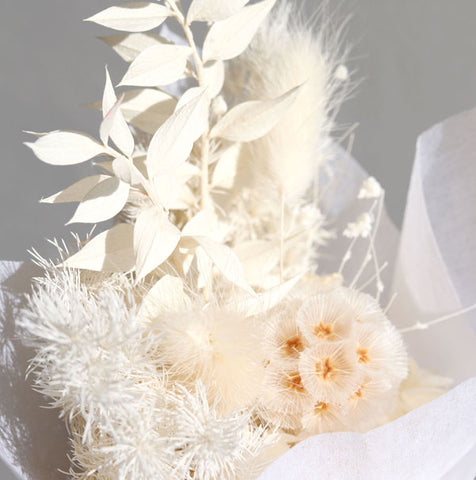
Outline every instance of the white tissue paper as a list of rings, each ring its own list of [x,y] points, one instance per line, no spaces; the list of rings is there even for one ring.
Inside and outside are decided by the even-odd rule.
[[[305,480],[393,480],[474,480],[476,471],[476,315],[474,311],[423,330],[405,333],[409,352],[422,366],[454,379],[457,386],[438,398],[383,426],[366,433],[335,433],[318,435],[301,442],[267,468],[258,480],[294,479]],[[431,128],[419,137],[401,237],[385,215],[376,236],[378,260],[390,262],[383,279],[388,290],[384,298],[389,299],[394,291],[398,295],[389,312],[390,319],[400,328],[430,321],[468,306],[476,301],[476,198],[476,109],[451,118]],[[15,336],[15,322],[21,302],[18,295],[28,290],[33,275],[40,273],[31,265],[5,261],[0,269],[0,455],[20,479],[53,480],[66,477],[59,470],[68,471],[68,444],[65,426],[54,410],[42,408],[47,401],[32,390],[30,382],[25,377],[27,362],[33,355]],[[339,179],[322,200],[322,207],[333,219],[337,229],[356,217],[359,207],[355,200],[365,174],[351,157],[338,149],[336,158],[330,166],[332,176]],[[355,264],[349,262],[347,274],[351,277],[365,248],[354,252]],[[346,244],[332,242],[334,257],[340,260]],[[323,258],[319,269],[332,271],[335,265]]]

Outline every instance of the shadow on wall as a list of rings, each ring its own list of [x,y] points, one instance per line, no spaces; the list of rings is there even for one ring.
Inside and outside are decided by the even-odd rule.
[[[7,278],[0,286],[0,445],[10,458],[10,464],[22,471],[25,477],[34,480],[57,480],[67,478],[58,470],[67,471],[69,467],[68,454],[69,446],[65,424],[58,417],[58,410],[47,408],[47,400],[41,394],[34,391],[32,378],[25,378],[28,362],[34,355],[34,351],[23,346],[18,337],[16,323],[22,304],[22,294],[26,293],[31,283],[31,278],[39,272],[30,264],[6,263],[0,265],[0,279]]]

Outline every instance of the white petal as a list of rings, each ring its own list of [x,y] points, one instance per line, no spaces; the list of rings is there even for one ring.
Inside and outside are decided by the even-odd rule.
[[[127,2],[117,6],[113,6],[102,11],[85,20],[90,21],[112,29],[130,32],[142,32],[155,28],[164,22],[167,17],[171,15],[170,10],[163,6],[155,3],[145,2]]]
[[[85,177],[62,190],[40,201],[42,203],[60,203],[77,202],[81,201],[90,190],[99,183],[109,177],[105,175],[96,174],[91,176]]]
[[[192,149],[193,144],[206,128],[208,117],[208,108],[209,100],[206,92],[202,91],[189,102],[176,110],[172,116],[158,129],[150,143],[147,158],[147,167],[150,179],[161,173],[167,172],[177,167],[181,164],[186,161]]]
[[[271,100],[259,101],[250,101],[239,104],[226,113],[213,128],[211,132],[211,137],[220,137],[232,141],[245,142],[254,140],[263,136],[273,128],[285,112],[293,103],[300,90],[301,86],[297,86],[280,96]]]
[[[120,212],[124,206],[128,198],[130,186],[126,183],[115,177],[110,177],[93,187],[83,199],[68,224],[75,223],[98,223],[110,219]]]
[[[194,21],[200,21],[213,22],[227,18],[237,13],[249,0],[193,0],[187,14],[187,23],[190,23]]]
[[[138,55],[148,48],[158,44],[170,44],[171,42],[163,37],[150,33],[133,33],[129,34],[119,34],[102,37],[98,37],[108,45],[124,60],[129,63],[136,59]]]
[[[193,50],[190,47],[164,44],[159,44],[150,47],[143,51],[131,64],[120,84],[120,85],[141,86],[157,86],[170,84],[184,77],[188,58]]]
[[[225,60],[233,58],[237,56],[243,52],[249,44],[262,22],[276,2],[276,0],[265,0],[256,4],[243,8],[236,14],[226,19],[219,21],[212,25],[205,39],[203,50],[203,60]]]
[[[54,131],[40,137],[33,143],[27,142],[24,144],[31,148],[37,157],[44,162],[53,165],[71,165],[81,163],[102,154],[106,153],[106,148],[87,135],[79,133],[62,131]]]
[[[84,269],[95,271],[101,271],[110,273],[115,272],[127,272],[133,269],[135,262],[133,247],[133,226],[129,224],[117,224],[109,230],[101,233],[88,242],[79,252],[65,260],[61,266]]]
[[[136,255],[136,268],[138,279],[140,279],[162,264],[172,253],[176,247],[180,239],[180,232],[168,219],[164,212],[158,207],[154,206],[144,211],[138,216],[134,229],[134,248]]]

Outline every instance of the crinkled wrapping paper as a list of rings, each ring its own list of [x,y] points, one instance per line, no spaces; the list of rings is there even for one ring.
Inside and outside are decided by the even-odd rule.
[[[435,325],[431,329],[404,334],[410,353],[423,366],[455,379],[458,385],[446,394],[398,419],[365,434],[337,433],[318,435],[301,442],[266,469],[259,479],[317,480],[396,480],[415,479],[474,480],[476,471],[476,312]],[[383,279],[388,288],[384,301],[395,291],[398,295],[389,312],[392,321],[401,327],[429,321],[467,306],[476,300],[476,198],[476,109],[448,119],[432,128],[419,137],[403,227],[400,237],[387,217],[383,217],[376,239],[379,261],[390,261]],[[0,270],[2,315],[0,327],[0,453],[21,479],[52,480],[65,477],[56,470],[67,469],[67,440],[65,428],[55,411],[40,408],[46,401],[23,379],[27,361],[33,354],[14,339],[15,316],[19,305],[18,293],[27,291],[35,268],[30,265],[5,262]],[[336,180],[323,197],[323,208],[330,217],[334,228],[339,229],[356,216],[362,207],[355,199],[365,174],[355,161],[343,151],[338,151],[337,160],[329,167]],[[367,247],[359,244],[345,272],[351,279]],[[332,244],[333,257],[339,259],[347,244],[342,239]],[[320,263],[321,271],[336,268],[330,256],[324,255]]]

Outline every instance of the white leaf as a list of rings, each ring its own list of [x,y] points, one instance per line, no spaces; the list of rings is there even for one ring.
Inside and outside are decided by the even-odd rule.
[[[216,214],[212,208],[208,208],[200,211],[191,218],[182,229],[182,236],[188,237],[203,236],[209,236],[213,232],[217,230],[218,222]]]
[[[277,124],[281,117],[292,104],[299,93],[301,86],[297,86],[278,97],[270,100],[260,101],[250,101],[242,103],[234,107],[223,116],[213,128],[211,132],[211,137],[220,137],[231,141],[246,142],[254,140],[263,136],[267,133]]]
[[[110,177],[93,187],[83,199],[79,205],[71,220],[66,224],[79,223],[98,223],[109,219],[113,217],[121,211],[127,201],[129,193],[130,186],[126,183],[115,177]]]
[[[258,295],[248,299],[240,301],[234,308],[236,308],[247,316],[262,315],[280,303],[284,299],[300,280],[303,276],[297,276]]]
[[[152,320],[163,314],[170,314],[170,312],[175,312],[186,311],[190,306],[190,299],[184,292],[184,283],[180,278],[169,275],[165,275],[152,287],[146,295],[141,305],[140,311],[140,315],[148,319]]]
[[[91,176],[85,177],[69,186],[63,190],[39,201],[42,203],[48,203],[52,204],[59,203],[78,202],[82,200],[89,191],[96,185],[109,177],[105,175],[96,174]]]
[[[234,249],[243,267],[246,278],[250,284],[256,285],[279,263],[279,247],[273,242],[262,240],[253,240],[236,245]]]
[[[237,13],[249,0],[193,0],[187,14],[187,23],[190,23],[194,21],[200,21],[213,22],[227,18]]]
[[[112,29],[130,32],[141,32],[150,30],[162,24],[171,13],[170,10],[163,6],[155,3],[145,2],[128,2],[120,5],[108,8],[86,19],[86,21],[90,21]]]
[[[124,99],[121,105],[121,110],[126,120],[131,124],[137,127],[147,133],[153,135],[157,130],[170,116],[173,113],[177,103],[175,99],[167,93],[154,89],[147,88],[143,89],[132,90],[125,93]]]
[[[230,147],[224,150],[217,161],[212,175],[212,179],[211,183],[212,187],[218,187],[226,189],[231,189],[234,184],[237,171],[238,161],[241,149],[241,143],[233,143]]]
[[[204,82],[204,86],[206,86],[210,98],[214,98],[221,92],[224,82],[225,75],[225,71],[224,62],[220,60],[216,60],[205,63],[203,71]]]
[[[141,183],[141,179],[135,170],[132,168],[130,160],[123,156],[119,156],[112,161],[111,167],[114,175],[124,182],[130,185],[136,185]]]
[[[134,33],[130,34],[119,34],[102,37],[98,37],[108,45],[124,60],[129,63],[136,59],[138,55],[149,47],[159,44],[170,44],[171,42],[163,37],[150,33]]]
[[[159,44],[150,47],[143,51],[131,64],[120,84],[120,85],[139,86],[154,86],[167,85],[176,81],[185,76],[187,60],[193,50],[190,47],[164,44]]]
[[[183,210],[188,208],[196,203],[196,198],[191,191],[185,184],[184,179],[177,175],[175,171],[164,173],[153,177],[153,183],[156,193],[157,198],[161,205],[170,210]]]
[[[166,261],[175,249],[180,239],[180,232],[168,219],[165,213],[158,207],[155,206],[141,212],[136,221],[134,229],[134,248],[136,255],[136,268],[138,280],[142,278]]]
[[[135,263],[135,259],[133,247],[133,226],[130,224],[119,224],[114,226],[109,230],[101,233],[92,239],[78,252],[64,261],[62,266],[66,267],[83,269],[95,271],[101,271],[109,273],[118,272],[130,272],[134,267]]]
[[[150,178],[178,167],[181,164],[186,161],[192,149],[194,143],[197,139],[205,130],[208,120],[208,111],[209,99],[204,90],[199,95],[195,96],[190,102],[177,109],[171,117],[157,130],[150,143],[147,158],[147,167]]]
[[[202,236],[193,236],[194,240],[198,243],[203,250],[209,257],[217,268],[228,280],[252,294],[255,294],[245,278],[243,268],[237,256],[232,249],[225,245],[214,241],[209,238]]]
[[[106,146],[107,138],[110,137],[117,147],[127,156],[131,156],[134,149],[134,138],[125,120],[120,107],[123,97],[118,101],[107,68],[106,69],[106,79],[102,103],[103,121],[101,125],[100,132],[101,139]]]
[[[81,163],[91,159],[99,155],[107,153],[106,148],[87,135],[79,133],[62,131],[54,131],[40,137],[33,143],[25,142],[25,145],[32,149],[36,156],[41,160],[46,163],[54,165],[71,165]]]
[[[226,19],[219,21],[212,25],[205,39],[203,50],[203,60],[227,60],[235,57],[239,55],[247,48],[262,22],[276,2],[276,0],[265,0],[253,5],[242,8],[238,13]],[[221,2],[224,4],[229,2]]]

